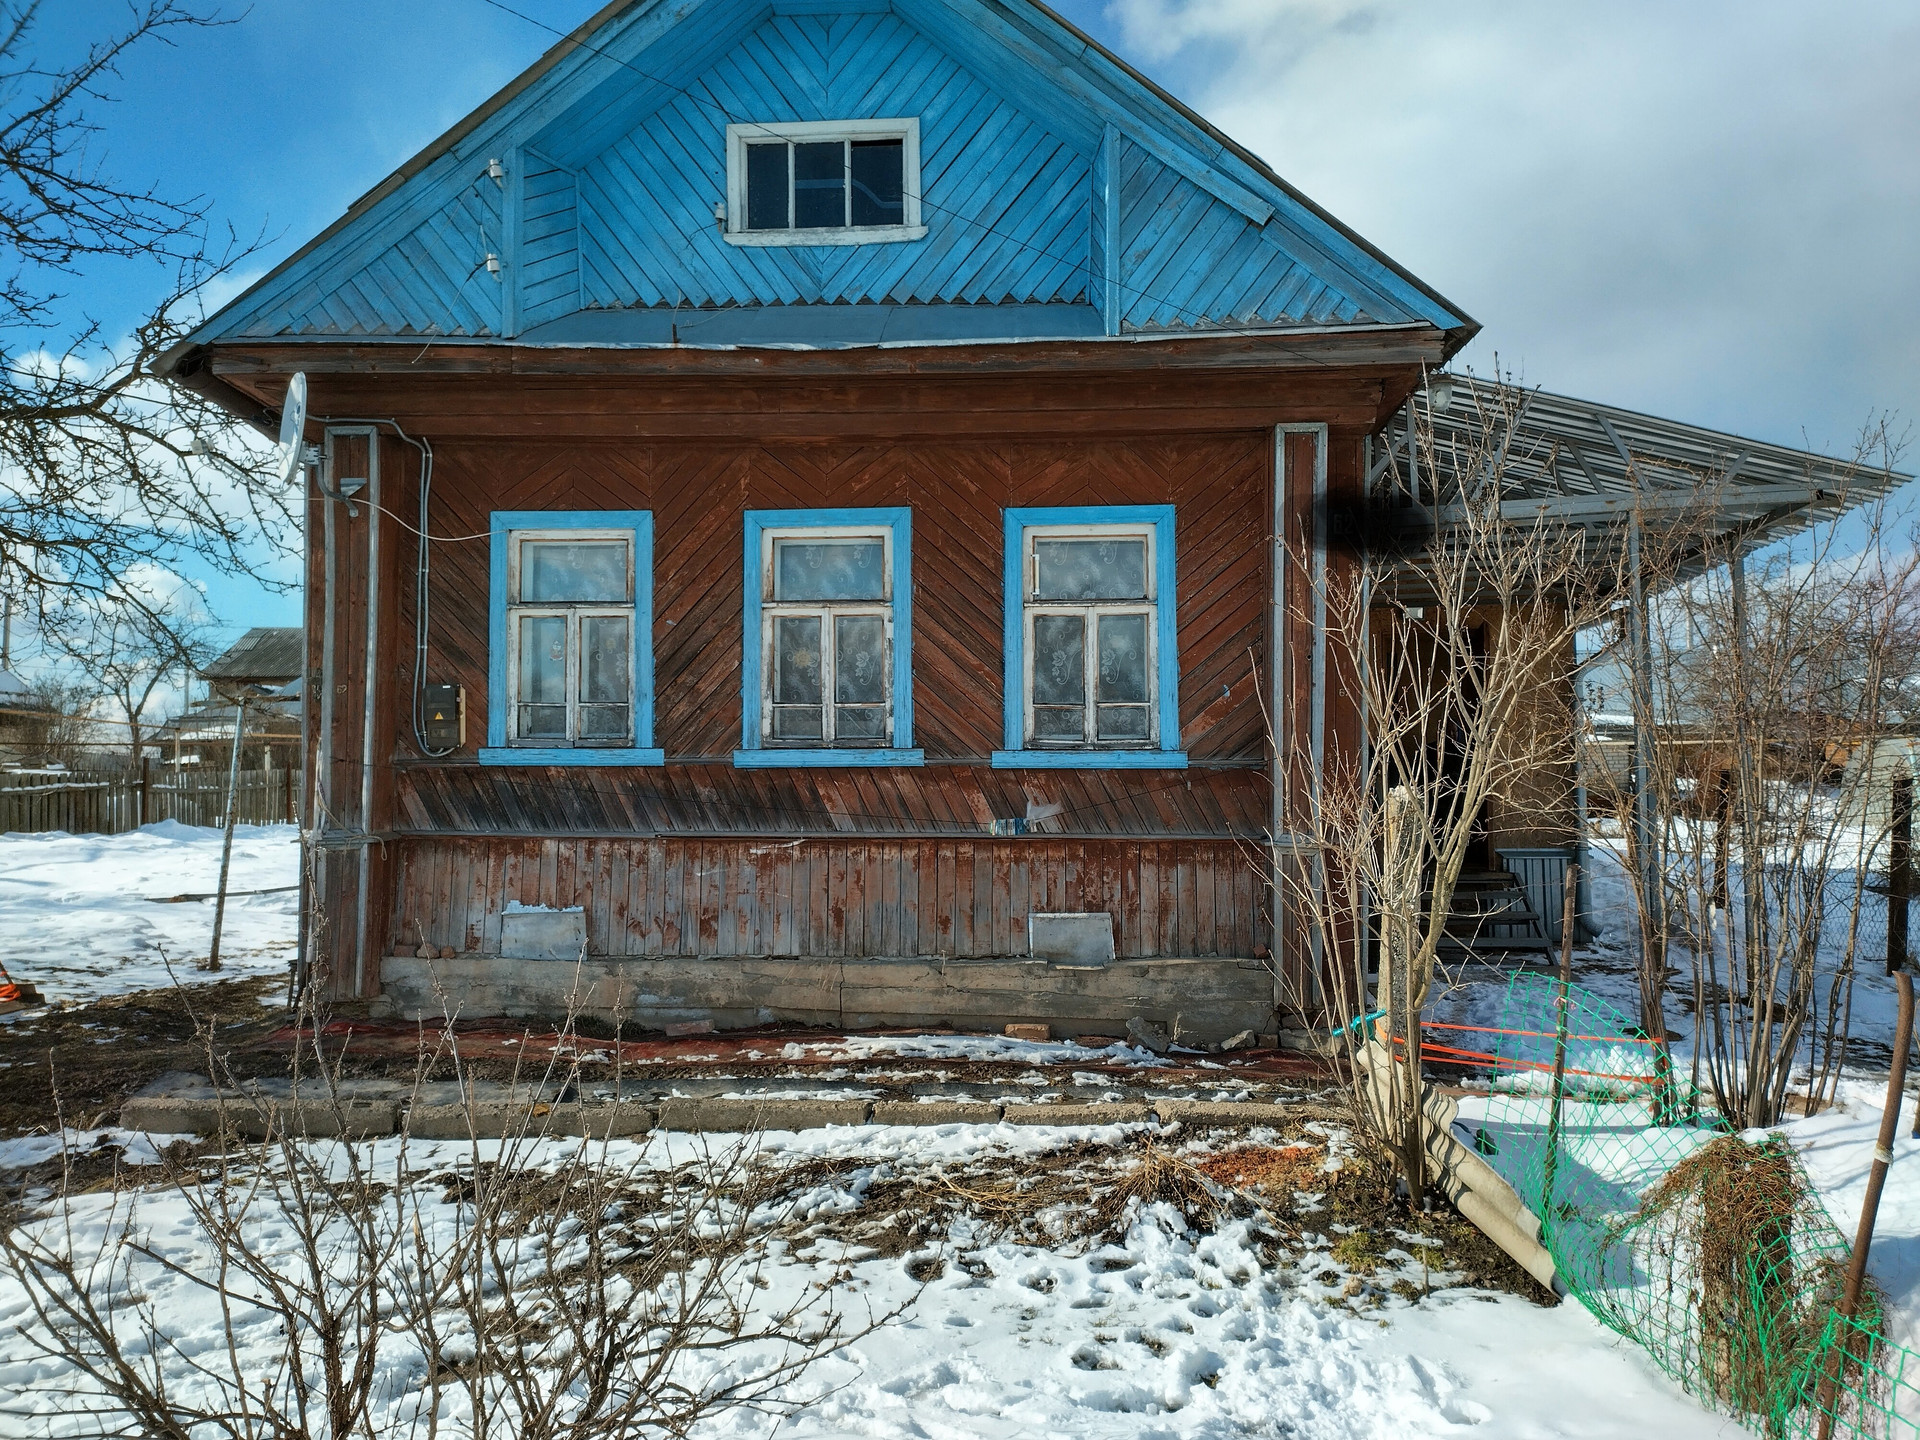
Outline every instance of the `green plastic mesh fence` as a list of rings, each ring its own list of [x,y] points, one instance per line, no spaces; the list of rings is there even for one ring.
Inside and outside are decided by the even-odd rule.
[[[1886,1342],[1879,1298],[1870,1292],[1850,1322],[1837,1314],[1849,1243],[1828,1215],[1789,1146],[1776,1136],[1753,1141],[1730,1133],[1656,1047],[1603,999],[1549,975],[1521,974],[1510,981],[1497,1022],[1485,1027],[1428,1026],[1429,1049],[1483,1065],[1493,1076],[1485,1102],[1463,1104],[1461,1121],[1479,1150],[1541,1220],[1543,1239],[1569,1292],[1609,1327],[1642,1345],[1663,1369],[1696,1397],[1770,1437],[1920,1437],[1920,1356]]]

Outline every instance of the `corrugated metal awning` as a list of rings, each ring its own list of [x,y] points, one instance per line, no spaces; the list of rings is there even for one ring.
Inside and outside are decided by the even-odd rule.
[[[1434,403],[1443,386],[1438,376],[1429,392],[1414,395],[1370,445],[1368,481],[1373,502],[1412,528],[1444,528],[1464,519],[1468,504],[1490,504],[1484,488],[1497,477],[1501,518],[1552,520],[1594,531],[1593,553],[1604,554],[1636,510],[1648,524],[1680,522],[1697,533],[1695,570],[1726,559],[1735,546],[1746,552],[1885,496],[1911,479],[1874,454],[1838,459],[1543,391],[1467,377],[1453,377],[1447,404]]]

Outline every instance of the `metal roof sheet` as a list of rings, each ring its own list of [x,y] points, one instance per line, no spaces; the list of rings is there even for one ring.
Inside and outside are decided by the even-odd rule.
[[[1747,552],[1887,495],[1913,478],[1867,456],[1839,459],[1546,391],[1469,377],[1450,377],[1454,382],[1450,404],[1436,409],[1427,393],[1413,395],[1373,443],[1368,476],[1371,496],[1430,524],[1447,525],[1469,500],[1488,501],[1481,488],[1498,472],[1502,516],[1516,520],[1536,517],[1614,532],[1637,510],[1645,517],[1679,519],[1698,530],[1696,572],[1712,557],[1724,560],[1734,545]],[[1431,437],[1410,451],[1410,437],[1431,427]]]
[[[285,681],[300,674],[303,631],[298,627],[256,627],[249,630],[226,651],[198,671],[202,678],[212,680],[254,681]]]

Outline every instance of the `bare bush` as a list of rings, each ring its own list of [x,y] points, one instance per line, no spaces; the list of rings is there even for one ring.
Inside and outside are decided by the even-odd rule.
[[[1325,615],[1329,707],[1361,742],[1309,754],[1310,735],[1294,734],[1293,772],[1312,777],[1294,803],[1281,871],[1288,909],[1313,946],[1323,994],[1296,998],[1302,1009],[1322,1011],[1354,1050],[1354,1107],[1364,1129],[1391,1149],[1416,1204],[1426,1185],[1419,1017],[1440,965],[1457,884],[1479,839],[1488,807],[1498,804],[1509,821],[1530,816],[1561,824],[1571,812],[1575,729],[1571,706],[1575,638],[1603,617],[1616,584],[1612,561],[1590,555],[1588,538],[1577,527],[1504,513],[1516,392],[1488,386],[1470,391],[1479,410],[1445,457],[1430,426],[1415,435],[1427,475],[1441,469],[1478,480],[1430,507],[1391,492],[1369,497],[1358,533],[1337,538],[1312,601]]]
[[[277,1437],[509,1436],[537,1440],[684,1434],[698,1419],[740,1406],[782,1410],[781,1390],[814,1362],[894,1317],[868,1314],[849,1324],[838,1278],[781,1291],[764,1243],[793,1204],[755,1161],[752,1139],[727,1139],[666,1164],[645,1144],[582,1131],[581,1111],[560,1100],[577,1085],[577,1062],[560,1062],[521,1087],[507,1117],[474,1100],[451,1031],[431,1059],[459,1074],[469,1140],[431,1145],[410,1133],[359,1143],[308,1135],[352,1131],[360,1112],[338,1065],[313,1046],[289,1097],[234,1102],[234,1131],[211,1155],[175,1158],[158,1184],[126,1177],[108,1194],[76,1194],[70,1185],[0,1239],[0,1270],[32,1319],[15,1327],[16,1348],[37,1355],[61,1390],[61,1433],[92,1436]],[[0,1404],[15,1425],[40,1414],[18,1393]],[[415,1110],[431,1095],[417,1080]]]
[[[1835,1086],[1849,1046],[1855,967],[1880,957],[1868,881],[1885,859],[1891,772],[1874,762],[1877,743],[1911,724],[1920,669],[1920,563],[1909,538],[1891,534],[1883,508],[1858,512],[1845,526],[1823,525],[1756,564],[1725,554],[1722,567],[1693,578],[1667,576],[1644,642],[1652,677],[1632,701],[1634,726],[1650,738],[1645,786],[1654,824],[1644,840],[1628,824],[1630,868],[1651,880],[1631,887],[1658,985],[1677,977],[1694,1010],[1693,1076],[1722,1114],[1741,1128],[1777,1124],[1794,1074],[1809,1070],[1815,1098]],[[1632,807],[1632,772],[1606,763],[1599,746],[1588,768],[1595,795],[1626,822]],[[1892,463],[1883,432],[1864,442],[1854,466],[1863,479]]]

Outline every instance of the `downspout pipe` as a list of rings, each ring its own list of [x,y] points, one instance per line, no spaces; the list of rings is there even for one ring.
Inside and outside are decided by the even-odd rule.
[[[358,824],[362,843],[358,847],[358,863],[353,988],[356,998],[365,992],[371,871],[370,841],[376,737],[376,702],[379,664],[381,495],[381,470],[378,433],[368,435],[368,519],[365,651]]]

